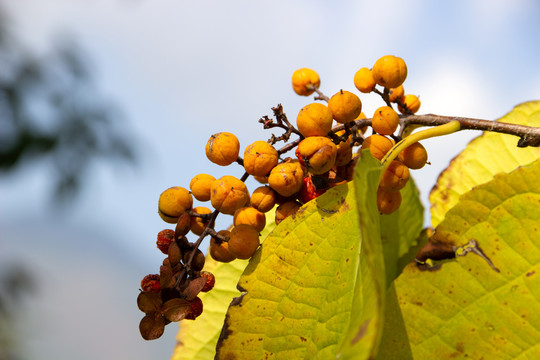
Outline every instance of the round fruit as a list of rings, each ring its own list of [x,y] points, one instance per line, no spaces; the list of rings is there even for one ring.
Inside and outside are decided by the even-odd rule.
[[[202,201],[206,201],[210,200],[210,189],[212,184],[215,179],[212,175],[206,174],[199,174],[192,178],[189,186],[192,194],[197,200]]]
[[[254,176],[267,176],[273,168],[277,165],[279,159],[279,155],[276,149],[270,144],[264,141],[256,141],[246,148],[244,154],[244,168],[247,173]]]
[[[246,185],[240,180],[233,176],[226,175],[213,182],[211,189],[211,203],[214,208],[222,213],[226,214],[233,215],[236,210],[244,206],[248,202],[250,197]]]
[[[236,136],[227,132],[221,132],[211,136],[206,145],[206,155],[209,160],[214,163],[222,166],[226,166],[234,162],[238,159],[240,144]]]
[[[372,71],[365,66],[357,71],[354,77],[354,83],[356,87],[360,92],[365,93],[369,93],[372,91],[376,84],[372,74]]]
[[[361,149],[369,149],[372,156],[380,160],[385,156],[388,151],[392,148],[394,144],[392,140],[389,139],[381,135],[375,134],[368,137],[363,141]]]
[[[203,305],[202,300],[198,297],[197,297],[190,302],[190,312],[184,318],[190,320],[194,320],[203,313]]]
[[[141,281],[140,285],[142,290],[148,292],[152,292],[157,293],[161,290],[160,281],[160,276],[157,274],[149,274],[144,277]]]
[[[399,161],[393,160],[388,167],[382,177],[379,185],[382,190],[387,191],[398,191],[403,188],[406,184],[410,177],[410,173],[408,168]]]
[[[169,223],[176,223],[180,215],[193,206],[193,199],[188,190],[182,187],[171,187],[160,194],[158,205],[158,213],[163,220]]]
[[[402,199],[400,191],[393,191],[391,192],[385,191],[379,188],[377,192],[377,205],[380,213],[385,214],[390,214],[396,211],[400,207]]]
[[[207,292],[211,290],[214,287],[215,283],[215,276],[210,272],[206,271],[202,271],[200,275],[202,276],[200,277],[206,278],[206,283],[201,291],[202,292]]]
[[[249,206],[248,207],[244,207],[236,211],[233,218],[233,223],[235,227],[241,224],[245,224],[250,225],[255,228],[259,233],[265,228],[266,222],[266,218],[264,214],[253,207]]]
[[[212,237],[210,241],[209,253],[213,259],[220,262],[227,263],[232,261],[237,258],[232,254],[230,252],[228,248],[228,242],[226,241],[221,242],[216,241],[216,239]],[[230,231],[226,230],[222,230],[218,232],[218,234],[229,238]]]
[[[296,160],[279,164],[271,171],[268,179],[270,187],[282,196],[287,197],[292,195],[298,192],[302,186],[302,182],[304,177],[304,171],[298,160]]]
[[[160,231],[157,236],[157,239],[156,244],[159,250],[164,254],[168,254],[169,247],[171,243],[171,242],[175,241],[175,231],[174,231],[170,229],[167,229]]]
[[[387,88],[396,88],[403,84],[407,76],[407,68],[405,62],[401,58],[391,55],[387,55],[378,59],[374,65],[372,71],[373,77],[376,83]]]
[[[204,231],[208,225],[210,220],[203,219],[202,217],[196,216],[192,216],[191,219],[191,230],[195,235],[199,235],[200,236]],[[205,207],[195,207],[192,211],[199,214],[211,214],[212,212],[209,208]]]
[[[196,271],[199,271],[203,269],[205,262],[205,257],[203,253],[200,249],[196,249],[192,248],[182,254],[182,259],[184,264],[187,264],[190,258],[193,251],[195,251],[191,265],[191,268]]]
[[[303,107],[299,112],[297,116],[297,128],[304,137],[315,136],[326,136],[331,131],[333,120],[332,113],[327,106],[320,103],[313,103]]]
[[[263,184],[267,184],[268,182],[268,176],[254,176],[254,179],[260,183]]]
[[[234,227],[231,231],[229,241],[229,249],[230,253],[234,255],[240,259],[247,259],[251,258],[256,251],[259,246],[259,232],[253,227],[249,225],[243,224]]]
[[[399,160],[410,169],[419,169],[423,167],[427,163],[428,155],[426,150],[424,146],[418,142],[412,144],[400,152],[398,155]]]
[[[276,194],[274,190],[267,186],[262,186],[255,189],[251,195],[250,202],[251,206],[263,213],[267,212],[275,206],[276,202]]]
[[[330,138],[319,136],[315,136],[306,138],[300,142],[295,153],[299,159],[301,164],[305,165],[309,172],[316,175],[328,172],[335,164],[337,153],[337,148]]]
[[[308,96],[312,94],[320,85],[320,80],[319,76],[315,71],[308,68],[301,68],[293,72],[292,79],[292,86],[294,91],[299,95],[304,96]]]
[[[409,94],[404,96],[400,99],[400,101],[403,106],[398,105],[398,109],[402,114],[415,113],[419,110],[421,104],[419,99],[417,96]]]
[[[391,88],[389,91],[389,101],[391,102],[395,102],[404,96],[404,89],[403,85],[398,86],[400,87],[395,88]]]
[[[285,202],[277,207],[276,209],[275,220],[276,225],[280,223],[282,221],[289,216],[294,215],[299,210],[302,205],[298,201],[292,200],[294,201],[289,201]]]
[[[345,124],[352,121],[360,115],[362,107],[362,104],[358,96],[348,91],[340,90],[339,92],[332,96],[328,102],[328,107],[331,112],[334,119],[339,123]]]
[[[395,110],[388,106],[384,106],[377,109],[374,114],[372,120],[372,126],[374,131],[382,135],[391,135],[396,131],[399,124],[399,116]]]

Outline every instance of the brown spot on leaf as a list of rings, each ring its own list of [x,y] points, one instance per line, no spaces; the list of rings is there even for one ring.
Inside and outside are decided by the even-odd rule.
[[[535,274],[535,271],[534,270],[529,272],[526,274],[526,277],[529,277]]]
[[[302,337],[300,337],[300,339],[302,342],[306,342],[308,340],[306,338]]]
[[[352,345],[353,345],[363,338],[368,328],[371,319],[367,319],[359,328],[357,333],[355,337],[352,339],[351,344]]]

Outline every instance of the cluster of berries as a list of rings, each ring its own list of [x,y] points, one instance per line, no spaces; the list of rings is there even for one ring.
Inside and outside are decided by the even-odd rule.
[[[377,60],[372,70],[363,67],[354,76],[354,85],[363,93],[376,92],[387,104],[376,110],[370,122],[362,111],[362,104],[358,96],[342,89],[329,99],[319,90],[320,78],[315,71],[305,68],[297,70],[292,75],[292,87],[298,95],[307,96],[317,92],[316,100],[325,100],[327,104],[316,102],[304,106],[298,113],[295,127],[289,122],[280,104],[273,109],[276,122],[266,116],[259,120],[267,128],[280,127],[286,132],[278,138],[274,135],[267,141],[255,141],[244,149],[243,159],[240,155],[240,142],[233,133],[223,132],[212,135],[205,146],[206,157],[212,162],[223,167],[238,162],[246,171],[240,179],[230,174],[217,179],[210,174],[199,174],[193,177],[188,189],[177,186],[166,189],[159,197],[158,214],[166,223],[175,224],[175,229],[166,229],[159,232],[156,246],[167,256],[160,268],[160,274],[146,276],[142,281],[138,300],[139,308],[146,314],[139,325],[144,339],[154,339],[162,335],[164,326],[169,322],[195,318],[202,313],[202,302],[197,296],[200,291],[209,291],[215,282],[213,275],[203,270],[205,258],[198,246],[206,236],[211,236],[209,254],[214,260],[225,263],[238,259],[250,259],[260,246],[260,234],[266,225],[266,213],[275,207],[275,224],[279,223],[299,210],[303,204],[319,196],[332,187],[352,180],[355,165],[362,149],[368,149],[375,158],[381,160],[399,138],[396,133],[401,118],[391,106],[395,103],[402,114],[411,115],[419,109],[420,103],[415,95],[404,95],[403,84],[408,70],[402,59],[390,55]],[[427,153],[421,144],[415,143],[400,153],[397,160],[393,160],[382,177],[377,194],[379,212],[389,214],[397,210],[401,202],[400,191],[409,179],[409,169],[421,168],[427,162]],[[219,213],[233,216],[233,225],[230,229],[217,231],[213,227]],[[261,185],[250,193],[245,182],[252,175]],[[193,198],[200,202],[210,202],[212,208],[193,205]],[[199,237],[195,242],[189,242],[186,236],[190,231]],[[281,156],[296,146],[295,158]],[[273,146],[280,140],[287,142],[280,150]],[[289,142],[291,133],[298,135],[298,139]],[[374,134],[365,137],[370,124]],[[378,90],[376,85],[383,86],[383,91]]]
[[[147,340],[159,338],[163,334],[165,325],[185,319],[193,320],[201,314],[203,309],[202,300],[197,296],[201,292],[207,292],[211,290],[216,282],[213,273],[202,271],[205,261],[205,256],[194,244],[189,242],[185,236],[189,230],[190,217],[186,212],[184,216],[180,216],[175,230],[167,229],[160,231],[157,236],[157,247],[167,256],[160,267],[160,273],[146,275],[141,282],[141,290],[137,299],[138,308],[146,314],[142,319],[139,327],[142,337]]]
[[[420,100],[416,95],[405,94],[403,84],[407,76],[407,68],[403,59],[390,55],[379,58],[371,69],[364,67],[358,70],[354,77],[355,87],[362,93],[375,93],[380,95],[386,104],[375,111],[371,120],[372,135],[366,136],[367,126],[359,129],[355,126],[361,119],[365,119],[360,98],[352,92],[341,90],[330,98],[324,97],[319,90],[320,78],[315,71],[305,68],[297,70],[293,75],[293,88],[298,95],[309,96],[315,92],[319,93],[318,100],[326,100],[328,105],[316,103],[305,106],[300,112],[297,119],[298,129],[305,138],[298,146],[297,155],[301,162],[305,163],[313,174],[323,174],[334,166],[346,163],[352,159],[353,165],[363,149],[368,149],[373,156],[381,161],[400,138],[396,133],[400,124],[400,115],[394,110],[393,105],[397,105],[398,111],[405,115],[412,115],[420,109]],[[418,141],[400,152],[396,160],[392,160],[382,177],[377,193],[378,210],[383,214],[390,214],[396,211],[401,203],[400,191],[406,184],[410,176],[409,169],[421,169],[427,162],[427,151]],[[335,133],[332,132],[333,120],[342,125],[345,129]],[[356,154],[352,155],[351,148],[361,146]],[[382,92],[376,85],[383,87]]]

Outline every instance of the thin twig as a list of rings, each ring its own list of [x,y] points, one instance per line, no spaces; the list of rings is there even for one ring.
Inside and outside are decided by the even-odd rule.
[[[460,121],[461,130],[475,130],[495,132],[518,136],[520,139],[517,145],[519,147],[524,147],[531,146],[536,147],[540,146],[540,127],[536,127],[493,121],[465,117],[445,116],[430,114],[424,115],[409,115],[400,117],[400,125],[404,127],[408,125],[436,126],[444,124],[454,120]]]

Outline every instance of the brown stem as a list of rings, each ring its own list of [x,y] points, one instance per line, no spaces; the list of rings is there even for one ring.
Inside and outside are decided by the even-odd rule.
[[[497,132],[517,136],[520,138],[517,145],[519,147],[524,147],[531,146],[536,147],[540,146],[540,128],[501,122],[470,118],[463,117],[445,116],[430,114],[425,115],[409,115],[401,117],[400,122],[402,127],[412,124],[427,126],[436,126],[444,124],[454,120],[460,121],[461,130],[475,130]]]
[[[330,98],[323,93],[317,88],[314,89],[314,90],[317,94],[317,96],[313,99],[317,100],[320,100],[328,102]]]
[[[303,138],[302,134],[288,121],[287,116],[283,112],[283,108],[281,104],[276,105],[278,106],[272,108],[276,122],[275,122],[267,116],[262,117],[259,122],[263,124],[263,128],[266,129],[278,127],[283,129],[286,131],[281,136],[277,137],[273,134],[272,135],[268,142],[272,145],[279,141],[283,141],[285,142],[289,141],[292,132],[302,138]]]

